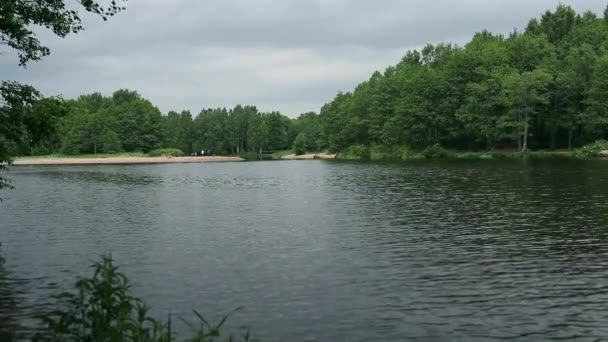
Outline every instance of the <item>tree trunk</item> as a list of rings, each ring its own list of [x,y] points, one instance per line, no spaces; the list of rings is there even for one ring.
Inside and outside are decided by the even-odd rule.
[[[97,152],[97,145],[98,144],[94,143],[94,153],[96,156]]]
[[[524,126],[524,130],[523,145],[522,147],[521,152],[525,152],[527,150],[528,140],[529,129],[528,114],[525,114],[524,121],[525,119]]]
[[[517,135],[518,151],[521,151],[522,149],[522,134],[520,130],[520,127],[517,127]],[[521,114],[519,111],[517,114],[517,119],[518,125],[521,121]]]
[[[573,131],[573,128],[570,128],[569,132],[568,143],[568,149],[571,150],[572,148]]]
[[[521,133],[522,132],[518,133],[517,139],[518,145],[518,151],[521,151],[522,149]]]

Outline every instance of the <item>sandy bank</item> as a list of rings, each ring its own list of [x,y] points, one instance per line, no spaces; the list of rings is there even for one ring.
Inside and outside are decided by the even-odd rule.
[[[334,154],[320,153],[318,154],[313,154],[297,155],[293,154],[281,157],[283,158],[281,159],[292,160],[302,160],[323,159],[336,159],[336,155]]]
[[[48,158],[15,160],[14,165],[28,166],[31,165],[90,165],[113,164],[152,164],[175,163],[191,163],[214,162],[233,162],[244,161],[244,159],[237,157],[210,157],[120,157],[98,158]]]

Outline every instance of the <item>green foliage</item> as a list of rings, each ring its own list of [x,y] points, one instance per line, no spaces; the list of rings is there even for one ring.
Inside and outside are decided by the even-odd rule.
[[[71,153],[145,152],[160,148],[176,148],[189,154],[203,150],[217,154],[241,155],[250,160],[264,159],[267,153],[294,148],[297,154],[312,151],[340,152],[341,158],[382,159],[409,159],[442,157],[447,154],[442,148],[471,151],[503,149],[523,151],[568,148],[579,146],[608,136],[608,28],[604,19],[590,12],[578,14],[569,6],[559,5],[556,9],[530,21],[524,32],[515,31],[507,36],[483,31],[475,34],[471,41],[462,47],[449,44],[428,45],[419,51],[408,51],[398,64],[374,73],[351,92],[337,94],[334,99],[322,107],[320,113],[306,113],[293,120],[275,112],[263,113],[253,106],[207,109],[194,116],[188,111],[170,112],[164,117],[154,105],[134,91],[118,90],[110,98],[97,94],[85,95],[67,104],[69,113],[62,119],[56,133],[38,134],[46,125],[25,123],[31,130],[10,128],[18,136],[4,137],[4,147],[0,148],[0,161],[7,160],[8,153],[21,154],[58,152]],[[33,89],[14,87],[14,97],[3,94],[7,99],[16,98],[6,108],[30,108],[39,95]],[[44,123],[57,115],[33,122]],[[35,135],[46,136],[42,139],[32,139]],[[26,143],[15,143],[15,139]]]
[[[284,150],[292,147],[293,141],[289,133],[293,121],[277,112],[261,113],[253,106],[243,106],[239,105],[231,110],[225,108],[207,109],[202,110],[198,116],[192,121],[191,133],[188,143],[192,145],[195,152],[211,150],[215,154],[239,154],[245,152],[252,152]]]
[[[272,153],[272,155],[271,155],[273,160],[280,160],[284,157],[290,155],[295,154],[295,151],[293,150],[280,150]]]
[[[359,144],[355,144],[357,145],[353,145],[348,148],[342,153],[340,157],[343,159],[352,159],[365,160],[369,160],[371,156],[371,152],[369,147],[367,145]]]
[[[586,158],[597,157],[601,151],[608,151],[608,141],[604,140],[599,140],[593,143],[585,145],[576,151],[575,155],[579,157]]]
[[[181,157],[185,155],[184,152],[178,149],[174,148],[165,148],[161,149],[157,149],[149,152],[148,155],[151,157]]]
[[[30,86],[8,81],[0,81],[0,171],[6,171],[11,162],[10,156],[26,150],[28,146],[31,153],[36,146],[44,146],[43,150],[48,152],[56,142],[52,138],[57,128],[58,118],[67,113],[62,100],[55,98],[43,99],[38,91]],[[6,45],[17,52],[20,66],[25,66],[28,61],[37,61],[50,54],[50,50],[40,42],[36,34],[40,30],[31,30],[32,26],[43,27],[52,31],[55,35],[63,38],[69,34],[80,32],[83,28],[78,11],[72,6],[66,6],[65,0],[1,0],[0,5],[0,45]],[[116,0],[112,0],[108,5],[92,0],[78,0],[86,11],[99,15],[105,20],[123,10]],[[10,180],[0,175],[0,188],[11,188]]]
[[[343,156],[350,155],[349,147],[356,145],[374,146],[381,145],[387,149],[372,150],[372,158],[393,158],[393,153],[384,154],[393,147],[409,146],[418,151],[437,144],[455,150],[492,150],[498,148],[517,149],[521,151],[569,148],[608,136],[608,26],[603,19],[592,13],[577,14],[570,6],[560,5],[553,11],[548,11],[539,19],[531,20],[525,32],[514,32],[507,37],[484,31],[477,33],[465,47],[457,47],[449,44],[429,45],[418,51],[409,51],[397,65],[388,67],[384,72],[376,72],[366,81],[357,86],[353,92],[340,93],[322,108],[319,116],[323,137],[331,151],[341,151]],[[408,151],[406,158],[417,157],[416,152]]]
[[[11,179],[1,176],[0,177],[0,190],[5,189],[13,189],[14,187],[12,184],[12,183]],[[8,170],[8,169],[7,165],[4,164],[0,164],[0,172],[3,172]],[[2,200],[0,197],[0,201]],[[11,164],[6,163],[9,165]]]
[[[293,121],[277,112],[261,113],[253,106],[236,106],[232,111],[223,108],[202,110],[194,119],[189,111],[175,112],[171,111],[165,116],[147,100],[134,91],[122,89],[115,92],[109,97],[96,93],[81,96],[77,99],[64,102],[65,116],[55,124],[56,129],[42,141],[32,144],[28,142],[20,149],[10,148],[15,155],[50,154],[60,153],[70,155],[146,152],[161,148],[169,148],[181,150],[187,155],[204,150],[216,155],[227,154],[239,154],[247,151],[256,153],[292,148],[294,139],[289,134]],[[306,146],[312,145],[312,151],[319,146],[318,135],[314,131],[319,128],[315,120],[315,126],[299,123],[298,128],[307,131],[313,138],[306,140]],[[26,140],[28,136],[17,131],[16,135]]]
[[[59,98],[42,98],[39,92],[32,87],[14,82],[0,82],[0,171],[6,171],[11,162],[11,155],[26,149],[30,146],[40,144],[58,131],[57,121],[66,114],[67,108],[65,102]],[[0,176],[0,189],[7,188],[12,188],[10,181],[6,177]]]
[[[176,148],[181,150],[188,155],[192,154],[194,152],[193,147],[193,142],[194,138],[193,131],[193,119],[191,113],[188,111],[183,111],[180,113],[170,111],[167,115],[162,117],[161,126],[163,139],[162,142],[162,146],[168,148]]]
[[[422,150],[421,155],[425,157],[426,158],[443,158],[448,156],[448,152],[439,144],[436,144],[429,146]]]
[[[104,153],[118,153],[122,151],[122,144],[119,135],[115,132],[109,129],[104,129],[101,133],[99,140],[101,145],[101,151]]]
[[[301,115],[290,123],[287,140],[293,142],[299,133],[303,133],[305,137],[305,150],[317,152],[325,149],[327,145],[325,141],[325,137],[323,131],[323,124],[319,117],[320,116],[313,112],[309,112]]]
[[[298,134],[294,141],[294,145],[293,148],[296,155],[302,155],[306,153],[306,142],[307,138],[305,134],[306,133],[302,133]]]
[[[70,112],[63,121],[63,129],[58,140],[62,141],[60,151],[68,154],[95,153],[135,152],[140,151],[146,152],[160,147],[162,135],[160,111],[136,92],[122,89],[115,92],[112,97],[105,97],[98,93],[80,96],[77,100],[70,101]]]
[[[2,0],[0,4],[0,13],[2,13],[2,25],[0,25],[0,43],[16,50],[19,56],[20,64],[24,65],[31,60],[37,61],[50,54],[50,50],[41,44],[35,32],[31,30],[31,26],[45,27],[50,30],[56,35],[63,38],[72,33],[79,33],[83,28],[79,13],[70,6],[66,6],[65,0]],[[86,0],[79,0],[86,11],[100,15],[105,20],[124,9],[115,1],[111,1],[108,6],[104,6],[100,1]]]
[[[408,148],[407,148],[405,149],[404,149],[401,155],[401,159],[404,160],[419,160],[427,158],[421,153]]]
[[[110,257],[105,257],[93,264],[94,274],[92,278],[81,279],[75,283],[75,292],[63,293],[57,297],[58,307],[39,316],[45,328],[34,337],[33,341],[104,341],[139,342],[170,342],[176,340],[175,333],[172,329],[172,318],[170,314],[167,321],[155,319],[149,315],[149,307],[139,298],[134,296],[131,291],[131,286],[126,275],[120,272]],[[195,310],[194,312],[199,324],[192,324],[184,320],[195,331],[194,336],[185,341],[218,341],[222,336],[222,328],[232,312],[215,323],[211,323]],[[244,341],[251,340],[247,331],[243,336]],[[233,336],[226,336],[225,341],[234,341]]]
[[[509,117],[502,120],[504,126],[513,129],[519,148],[522,152],[526,151],[528,146],[528,140],[531,124],[539,113],[543,110],[543,106],[549,105],[549,94],[547,88],[552,76],[541,70],[535,70],[521,73],[517,72],[506,75],[503,81],[503,91],[502,98],[503,102],[508,109],[506,112]]]
[[[407,147],[401,146],[393,146],[377,145],[373,145],[370,149],[370,160],[390,160],[411,159],[407,157],[411,152]]]
[[[516,152],[490,152],[487,151],[483,152],[452,152],[447,156],[459,159],[480,159],[484,160],[503,159],[542,159],[573,158],[573,153],[566,151],[538,151]]]

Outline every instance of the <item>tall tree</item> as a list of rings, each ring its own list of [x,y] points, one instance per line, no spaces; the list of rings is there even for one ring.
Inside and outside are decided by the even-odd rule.
[[[551,76],[545,72],[540,70],[535,70],[521,73],[514,72],[506,76],[503,87],[503,93],[505,104],[510,108],[509,112],[510,116],[516,120],[517,136],[518,145],[521,152],[525,152],[528,148],[528,141],[531,131],[531,124],[539,112],[545,109],[544,106],[549,105],[549,94],[547,90],[548,85],[551,80]]]
[[[588,109],[585,115],[585,121],[588,127],[588,129],[600,135],[607,131],[608,125],[608,55],[598,58],[595,64],[586,102]]]
[[[56,119],[65,115],[67,109],[61,99],[52,98],[42,99],[39,92],[32,87],[12,82],[3,82],[0,86],[0,128],[0,171],[4,171],[6,167],[3,163],[10,163],[10,155],[14,153],[16,148],[35,145],[58,130],[58,123]],[[10,182],[7,178],[0,176],[0,189],[10,187]]]
[[[608,77],[602,67],[601,58],[608,55],[608,26],[603,18],[589,11],[578,14],[569,6],[561,5],[552,11],[548,11],[539,19],[532,19],[524,32],[515,31],[506,38],[486,31],[479,32],[462,48],[445,44],[425,46],[421,51],[408,51],[396,66],[389,66],[384,73],[376,72],[366,81],[357,86],[352,93],[340,93],[322,108],[320,115],[323,132],[332,150],[340,151],[356,144],[405,145],[411,148],[424,148],[437,142],[447,147],[472,149],[517,146],[521,151],[531,147],[546,148],[571,147],[596,139],[603,138],[608,129],[603,122],[603,80]],[[290,136],[294,137],[300,132],[294,129]]]

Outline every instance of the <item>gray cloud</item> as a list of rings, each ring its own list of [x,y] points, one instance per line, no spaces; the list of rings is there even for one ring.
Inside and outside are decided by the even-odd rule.
[[[339,91],[350,90],[374,71],[396,63],[407,49],[419,47],[427,43],[448,42],[465,43],[473,33],[486,28],[494,32],[507,33],[516,27],[523,28],[529,19],[557,6],[559,0],[433,0],[388,0],[380,1],[336,0],[170,0],[129,0],[125,12],[105,23],[92,16],[85,16],[87,31],[60,40],[47,32],[41,32],[41,38],[52,49],[52,55],[40,62],[30,64],[28,69],[18,68],[15,54],[4,54],[0,60],[1,79],[12,79],[32,84],[48,95],[61,94],[68,98],[95,91],[109,94],[119,88],[135,89],[160,107],[162,111],[188,109],[197,112],[203,107],[232,106],[236,104],[253,104],[264,110],[278,110],[291,116],[307,111],[316,111]],[[591,10],[600,14],[606,6],[606,0],[561,0],[580,11]]]

